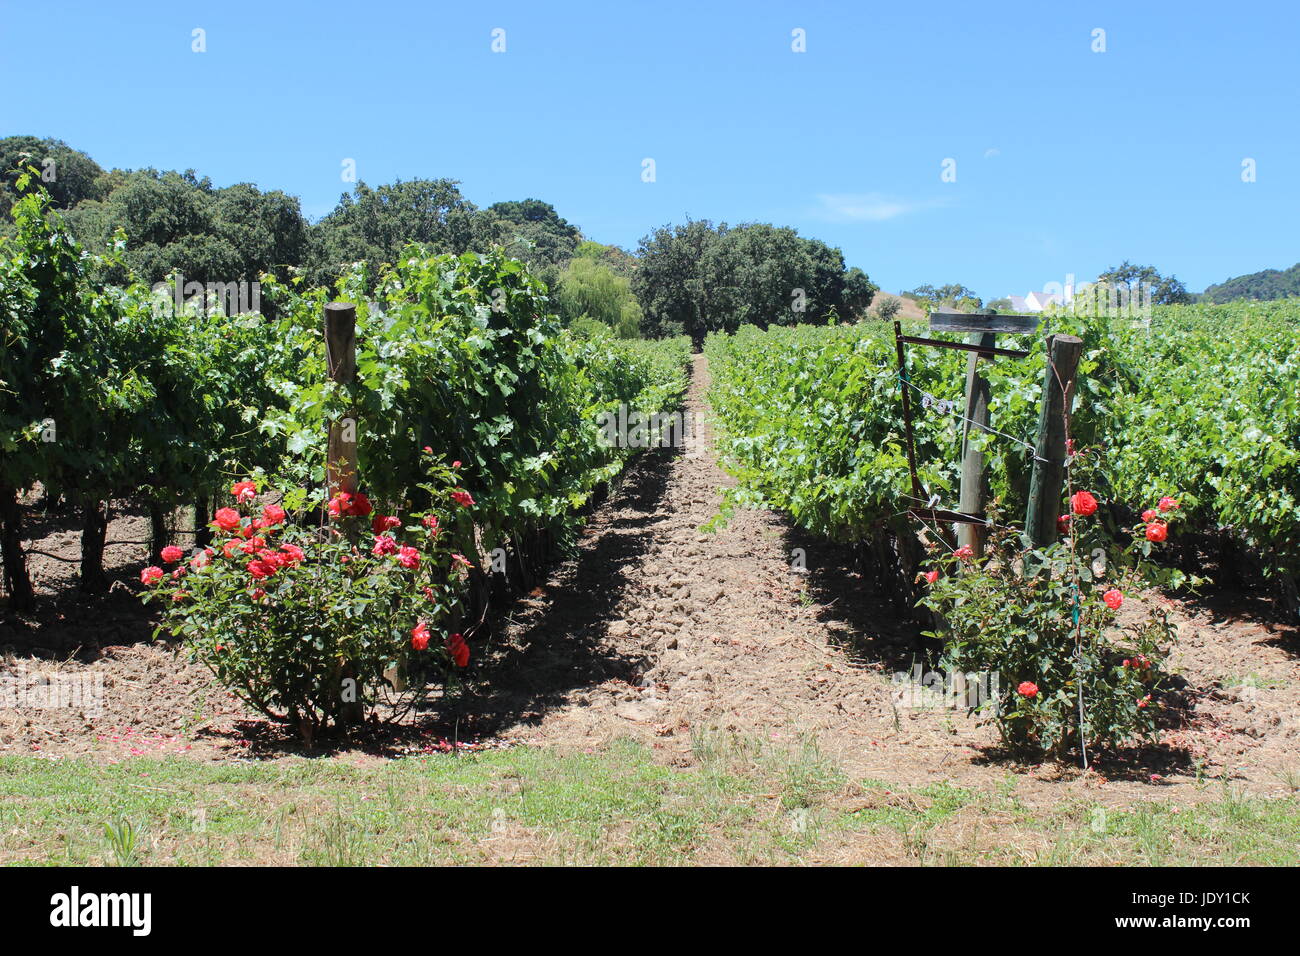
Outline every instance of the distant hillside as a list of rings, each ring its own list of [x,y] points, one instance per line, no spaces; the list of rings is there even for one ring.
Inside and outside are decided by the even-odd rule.
[[[1300,295],[1300,262],[1285,271],[1270,269],[1229,279],[1222,283],[1209,286],[1203,294],[1202,301],[1213,303],[1222,303],[1239,299],[1270,300]]]

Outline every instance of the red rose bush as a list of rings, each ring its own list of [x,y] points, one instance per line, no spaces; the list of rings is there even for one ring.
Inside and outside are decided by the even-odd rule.
[[[1128,604],[1126,597],[1149,585],[1175,587],[1200,581],[1153,561],[1153,549],[1167,540],[1178,501],[1166,496],[1116,541],[1105,534],[1097,496],[1084,489],[1073,494],[1057,525],[1060,540],[1030,552],[1019,534],[1003,527],[991,534],[984,559],[976,561],[967,547],[948,552],[935,545],[933,567],[923,573],[927,591],[921,603],[934,611],[942,629],[928,634],[945,642],[941,668],[950,673],[996,675],[996,694],[983,706],[1011,750],[1036,756],[1061,757],[1084,742],[1090,751],[1156,737],[1160,709],[1160,692],[1167,678],[1162,668],[1174,631],[1161,611]]]
[[[396,695],[394,675],[402,671],[419,690],[435,675],[450,680],[471,663],[472,646],[453,626],[460,618],[469,560],[462,552],[474,553],[473,500],[450,468],[432,464],[426,490],[434,504],[426,513],[406,514],[395,508],[377,509],[364,492],[337,494],[324,503],[295,493],[285,497],[302,503],[292,514],[281,505],[253,506],[259,490],[252,481],[240,481],[230,489],[235,504],[218,509],[211,524],[217,536],[212,545],[188,555],[173,546],[162,551],[165,568],[150,566],[141,573],[146,599],[163,605],[162,629],[185,639],[190,652],[242,699],[270,717],[288,722],[309,738],[322,726],[356,719],[383,696]]]

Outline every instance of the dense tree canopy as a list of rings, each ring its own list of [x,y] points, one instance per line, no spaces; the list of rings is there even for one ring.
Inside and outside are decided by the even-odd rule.
[[[1110,268],[1098,276],[1097,283],[1107,283],[1114,286],[1126,286],[1135,289],[1147,284],[1151,286],[1151,301],[1153,305],[1188,304],[1194,300],[1181,281],[1174,276],[1164,277],[1152,266],[1139,266],[1124,260],[1119,266]]]
[[[18,196],[15,184],[22,168],[34,168],[41,185],[48,191],[53,208],[70,209],[82,200],[99,198],[102,194],[104,170],[86,154],[70,147],[61,140],[22,135],[0,139],[0,219],[5,227],[10,227],[11,209]]]
[[[932,309],[951,308],[966,312],[973,312],[983,308],[983,301],[974,291],[960,284],[949,284],[937,287],[928,284],[917,287],[906,294]]]
[[[333,279],[350,263],[362,260],[376,264],[394,262],[408,243],[417,241],[435,252],[463,253],[467,251],[486,252],[493,244],[503,247],[507,254],[523,261],[549,286],[554,285],[582,239],[578,228],[561,218],[551,204],[535,199],[499,202],[483,210],[463,197],[454,179],[404,181],[372,189],[361,182],[351,194],[344,194],[335,210],[313,227],[313,249],[311,259],[312,278]]]
[[[129,274],[154,284],[176,273],[201,285],[251,282],[267,271],[284,278],[297,269],[314,285],[330,285],[356,262],[368,262],[375,278],[383,265],[397,262],[407,244],[419,243],[436,253],[486,252],[495,245],[523,261],[549,288],[554,305],[567,322],[603,323],[623,337],[689,332],[699,340],[711,329],[847,319],[867,311],[877,288],[860,268],[846,268],[841,250],[787,228],[761,223],[727,226],[699,220],[658,230],[642,239],[638,254],[588,240],[549,203],[533,198],[498,202],[482,209],[466,198],[454,179],[415,179],[372,187],[362,182],[341,196],[336,208],[314,225],[304,219],[298,198],[245,183],[220,188],[194,171],[104,170],[90,157],[56,140],[17,135],[0,141],[0,210],[9,211],[18,195],[16,166],[33,167],[55,206],[64,210],[70,230],[89,248],[103,250],[124,234],[123,252],[112,259],[110,282],[123,282]],[[13,231],[8,215],[0,229]]]
[[[810,321],[825,321],[836,313],[846,318],[865,309],[877,289],[860,269],[845,273],[842,252],[817,240],[800,237],[794,229],[763,224],[746,224],[734,227],[700,220],[661,228],[642,239],[632,287],[645,313],[643,328],[653,336],[686,332],[698,341],[712,330],[731,330],[747,323],[762,326]]]
[[[351,193],[344,193],[335,209],[314,226],[310,265],[313,278],[318,281],[335,279],[353,262],[366,261],[376,265],[396,262],[407,243],[422,243],[435,253],[459,253],[486,248],[492,239],[476,206],[462,196],[456,180],[446,179],[416,179],[372,188],[360,181]]]
[[[215,189],[207,178],[199,179],[193,171],[181,173],[148,170],[108,174],[106,199],[82,201],[68,215],[69,223],[80,239],[93,247],[105,247],[120,228],[127,237],[124,265],[138,277],[150,283],[161,282],[174,272],[180,272],[186,281],[224,283],[255,280],[262,272],[283,270],[302,262],[307,251],[308,227],[296,199],[278,191],[264,193],[249,183]],[[124,274],[112,277],[117,281],[125,280]]]
[[[494,242],[501,244],[509,255],[524,261],[540,275],[550,270],[556,270],[573,258],[581,238],[580,230],[559,216],[551,204],[535,199],[494,203],[481,213],[483,231]]]
[[[844,275],[844,287],[842,295],[844,309],[848,316],[861,316],[870,308],[879,289],[861,268],[855,266],[849,268]]]
[[[701,280],[701,265],[706,251],[717,235],[709,221],[692,221],[680,226],[666,226],[643,238],[638,249],[640,264],[633,279],[632,289],[643,309],[643,330],[651,337],[679,334],[689,331],[698,336],[722,324],[710,325],[710,318],[716,315],[708,301],[709,286]]]

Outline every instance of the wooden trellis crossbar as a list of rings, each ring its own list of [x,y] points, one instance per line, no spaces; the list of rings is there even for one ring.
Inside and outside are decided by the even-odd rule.
[[[909,336],[900,336],[903,343],[938,347],[957,350],[976,352],[982,355],[997,355],[1015,358],[1023,358],[1029,355],[1028,351],[1009,349],[978,344],[951,342],[950,341]]]
[[[1002,357],[1020,359],[1030,355],[1027,351],[994,346],[995,333],[1026,334],[1035,332],[1039,323],[1037,315],[976,315],[934,311],[930,316],[930,329],[934,331],[970,333],[967,342],[958,342],[903,335],[900,320],[894,323],[907,455],[913,495],[905,497],[919,506],[908,508],[908,514],[920,519],[958,524],[961,544],[970,544],[975,551],[983,550],[983,527],[987,522],[983,509],[985,495],[982,453],[968,442],[970,427],[988,431],[988,383],[978,372],[978,361]],[[962,445],[961,503],[958,510],[934,508],[934,499],[925,500],[917,471],[910,388],[916,387],[908,378],[905,350],[907,344],[953,349],[972,353],[967,378],[963,419],[966,425]]]
[[[931,502],[909,496],[903,496],[906,500],[916,502],[920,507],[909,507],[906,513],[923,520],[961,523],[982,524],[986,523],[986,516],[982,513],[967,513],[932,507]]]

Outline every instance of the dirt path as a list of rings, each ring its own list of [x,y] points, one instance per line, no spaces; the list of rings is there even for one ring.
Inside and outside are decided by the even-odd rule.
[[[771,513],[741,512],[716,534],[698,530],[718,512],[721,486],[731,483],[716,462],[704,396],[708,381],[706,359],[696,355],[687,411],[696,424],[696,439],[680,450],[657,452],[589,523],[576,560],[559,570],[529,618],[511,631],[510,641],[545,639],[558,645],[599,643],[598,659],[623,662],[628,669],[593,688],[576,687],[536,726],[515,726],[509,733],[533,742],[602,740],[628,734],[657,738],[661,748],[688,753],[692,730],[718,730],[772,738],[814,737],[847,757],[883,732],[882,716],[890,712],[885,682],[829,645],[831,633],[814,605],[803,600],[806,578],[794,570],[785,525]]]
[[[890,675],[908,669],[913,655],[911,631],[853,575],[848,550],[801,535],[775,514],[742,510],[716,534],[698,530],[718,512],[722,487],[733,482],[717,465],[705,397],[709,376],[704,356],[696,356],[687,408],[699,431],[686,448],[646,452],[590,517],[573,557],[555,568],[544,584],[474,637],[473,685],[452,707],[438,706],[407,731],[355,742],[357,758],[429,750],[440,739],[596,748],[622,736],[643,739],[670,765],[692,765],[701,742],[732,735],[750,749],[815,746],[854,780],[871,778],[904,788],[942,781],[983,790],[998,789],[1013,773],[1015,792],[1028,805],[1054,806],[1071,795],[1122,806],[1144,798],[1186,802],[1217,798],[1222,790],[1204,784],[1217,776],[1256,793],[1294,790],[1300,769],[1300,642],[1295,631],[1203,607],[1174,606],[1181,637],[1173,662],[1187,683],[1188,720],[1167,732],[1160,746],[1123,756],[1085,775],[1072,767],[1018,767],[997,754],[995,732],[959,710],[904,707]],[[106,711],[92,718],[67,709],[30,714],[0,707],[0,753],[77,754],[110,761],[164,751],[217,760],[253,756],[272,760],[298,750],[278,729],[256,721],[197,667],[183,665],[172,649],[141,643],[149,628],[130,589],[120,585],[121,621],[98,605],[71,612],[61,647],[88,647],[86,634],[109,635],[60,668],[103,674]],[[791,567],[794,549],[801,549],[807,571]]]

